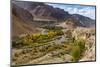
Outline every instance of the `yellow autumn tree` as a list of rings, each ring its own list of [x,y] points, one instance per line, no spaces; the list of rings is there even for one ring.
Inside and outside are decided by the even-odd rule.
[[[52,37],[56,36],[56,32],[51,31],[49,32],[48,33],[48,37],[52,38]]]

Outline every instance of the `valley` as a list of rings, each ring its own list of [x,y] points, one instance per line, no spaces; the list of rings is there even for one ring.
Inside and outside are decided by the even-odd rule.
[[[11,62],[12,60],[12,65],[18,65],[37,64],[43,64],[60,63],[79,62],[84,61],[95,61],[95,38],[96,34],[95,23],[96,23],[95,20],[92,19],[78,14],[70,14],[66,11],[62,9],[58,8],[54,8],[53,6],[48,5],[44,3],[30,2],[12,1],[12,18],[11,16],[12,22],[12,32],[11,30],[12,35],[11,40],[12,46],[11,50],[12,54],[11,55],[12,57]]]

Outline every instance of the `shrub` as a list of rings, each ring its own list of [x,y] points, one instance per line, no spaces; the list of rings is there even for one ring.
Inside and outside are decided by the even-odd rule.
[[[81,37],[79,37],[76,41],[75,39],[73,45],[74,43],[74,45],[72,49],[72,52],[71,53],[73,57],[73,61],[78,61],[80,59],[82,54],[85,50],[85,39]]]
[[[72,50],[71,54],[73,58],[73,61],[77,62],[79,59],[81,54],[80,49],[80,47],[78,46],[74,46]]]
[[[74,40],[74,45],[79,46],[81,52],[83,52],[83,51],[85,48],[85,40],[81,38],[76,39],[78,40]]]

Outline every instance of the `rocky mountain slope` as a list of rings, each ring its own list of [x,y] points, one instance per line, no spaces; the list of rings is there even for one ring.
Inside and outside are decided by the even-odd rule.
[[[73,13],[72,18],[78,22],[76,23],[78,26],[87,27],[95,27],[95,20],[92,19],[78,14],[74,14]]]
[[[16,19],[12,19],[15,27],[17,28],[14,28],[14,31],[12,31],[12,32],[16,31],[19,35],[19,33],[24,31],[26,33],[25,31],[20,29],[20,31],[18,31],[19,27],[15,24],[17,24],[16,22],[20,23],[18,24],[20,25],[25,24],[27,25],[27,29],[25,28],[27,30],[29,30],[28,34],[30,32],[34,32],[34,29],[35,31],[37,27],[40,27],[44,25],[48,25],[52,24],[52,25],[64,22],[64,21],[68,21],[69,19],[73,21],[71,22],[75,24],[74,25],[82,27],[95,27],[95,20],[89,18],[81,15],[75,14],[70,14],[62,9],[58,8],[55,8],[51,6],[44,3],[38,2],[39,3],[35,2],[29,2],[23,1],[25,2],[17,1],[12,1],[12,15],[15,15],[13,16],[11,17],[15,18],[14,16],[15,16],[21,20],[20,22],[18,19],[14,20]],[[23,23],[21,22],[22,20],[23,22]]]
[[[12,19],[11,17],[12,21],[12,38],[16,39],[19,35],[26,34],[30,34],[39,32],[39,31],[32,22],[33,18],[33,16],[26,10],[24,10],[24,9],[17,6],[13,4],[12,11]],[[20,11],[19,12],[19,10],[20,10]]]

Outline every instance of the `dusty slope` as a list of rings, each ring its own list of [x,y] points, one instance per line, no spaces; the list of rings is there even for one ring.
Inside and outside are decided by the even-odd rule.
[[[36,29],[31,23],[27,23],[22,20],[19,18],[13,15],[12,16],[12,37],[14,38],[22,34],[26,34],[27,32],[27,34],[36,33],[40,31]]]
[[[79,61],[92,61],[96,60],[95,54],[96,56],[95,50],[95,46],[96,48],[95,43],[95,36],[90,36],[92,37],[88,38],[87,45],[86,43],[87,50],[86,50],[84,55],[82,59]]]

